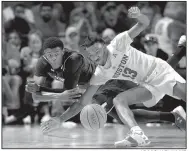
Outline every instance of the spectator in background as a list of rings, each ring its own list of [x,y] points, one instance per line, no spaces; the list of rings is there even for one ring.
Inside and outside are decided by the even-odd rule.
[[[69,27],[66,29],[65,36],[66,41],[66,45],[65,47],[71,50],[79,52],[80,48],[79,45],[80,37],[78,29],[75,27]]]
[[[23,45],[21,39],[21,35],[15,30],[11,31],[7,34],[7,41],[5,45],[5,55],[7,60],[12,59],[16,60],[18,63],[19,65],[20,63],[20,51],[23,46],[21,45]]]
[[[90,33],[92,32],[92,27],[90,25],[87,19],[84,19],[80,20],[80,21],[77,27],[79,29],[79,33],[80,37],[79,46],[80,46],[85,42],[86,38],[89,34]],[[84,47],[80,47],[80,53],[82,53],[82,54],[87,56],[88,54],[85,50],[84,52]],[[98,33],[94,32],[93,33],[97,34]]]
[[[29,23],[27,17],[26,19],[25,9],[26,9],[24,5],[22,4],[18,4],[14,6],[13,9],[14,14],[14,18],[9,20],[5,22],[4,21],[5,32],[8,33],[12,31],[12,30],[16,30],[21,35],[21,39],[24,45],[26,46],[27,44],[27,35],[32,28],[34,28],[34,25],[31,23]]]
[[[40,9],[39,14],[39,16],[35,16],[35,22],[36,28],[42,32],[43,36],[44,39],[52,36],[59,36],[57,35],[61,32],[65,32],[65,29],[66,25],[62,23],[54,17],[53,16],[53,4],[50,2],[42,2],[42,3],[39,8]]]
[[[168,58],[168,54],[163,51],[159,48],[158,39],[156,35],[154,34],[148,34],[144,37],[144,41],[143,44],[144,42],[144,47],[147,54],[152,55],[152,56],[160,58],[166,61]]]
[[[81,20],[85,18],[84,15],[84,11],[83,13],[84,9],[82,7],[78,7],[78,8],[73,9],[70,14],[69,19],[69,26],[77,26]]]
[[[124,31],[129,29],[134,22],[130,20],[127,16],[127,10],[125,6],[124,5],[120,5],[118,6],[113,2],[109,2],[102,7],[101,12],[101,19],[99,27],[97,28],[97,32],[100,33],[105,29],[108,28],[112,28],[116,33],[116,34]]]
[[[15,8],[18,10],[15,10],[17,14],[18,11],[19,15],[20,13],[22,17],[30,23],[33,24],[34,22],[34,17],[33,13],[29,7],[28,6],[32,5],[33,2],[28,2],[12,1],[13,2],[8,1],[6,2],[1,3],[3,4],[3,18],[5,22],[9,20],[14,19],[15,16],[14,11],[15,6],[18,6],[18,8]]]
[[[43,38],[42,40],[43,36],[42,33],[38,30],[32,30],[34,31],[30,31],[29,35],[28,33],[28,38],[29,42],[28,40],[28,45],[30,48],[32,52],[32,57],[38,59],[41,55],[42,51],[41,53],[42,45]]]
[[[110,28],[106,28],[102,33],[102,39],[106,42],[104,43],[109,44],[113,39],[116,35],[115,31],[114,30]]]
[[[141,13],[145,14],[149,19],[150,20],[150,24],[145,31],[141,32],[143,33],[143,35],[150,33],[154,33],[155,31],[155,26],[159,19],[160,20],[162,17],[162,15],[161,15],[159,6],[152,4],[154,5],[144,5],[141,9]]]
[[[17,61],[13,59],[9,59],[8,62],[7,67],[8,65],[7,71],[3,73],[3,88],[4,104],[3,102],[4,106],[8,109],[8,115],[9,116],[5,117],[5,124],[7,124],[15,120],[15,116],[14,116],[19,110],[21,106],[19,105],[21,104],[20,101],[19,89],[21,84],[22,84],[22,80],[18,74],[20,66],[20,62],[19,64],[18,61]]]

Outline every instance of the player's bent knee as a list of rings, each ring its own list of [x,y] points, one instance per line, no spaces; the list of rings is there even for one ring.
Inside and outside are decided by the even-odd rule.
[[[113,103],[114,105],[123,104],[127,104],[127,101],[119,96],[118,96],[113,99]]]

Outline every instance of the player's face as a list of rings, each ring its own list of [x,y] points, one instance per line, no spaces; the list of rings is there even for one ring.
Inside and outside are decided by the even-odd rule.
[[[103,65],[105,59],[106,61],[105,57],[104,59],[105,55],[104,56],[106,49],[107,51],[106,46],[106,45],[100,43],[96,43],[91,46],[87,48],[86,49],[89,54],[89,58],[93,61],[98,65]]]
[[[54,69],[55,69],[59,68],[62,64],[62,58],[63,52],[61,48],[59,47],[55,47],[57,48],[52,48],[52,49],[50,48],[46,49],[44,55],[45,57],[48,61],[52,67]]]

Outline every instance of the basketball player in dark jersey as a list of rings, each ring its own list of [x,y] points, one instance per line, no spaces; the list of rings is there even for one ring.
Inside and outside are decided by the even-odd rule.
[[[60,94],[62,99],[75,99],[80,97],[81,95],[77,88],[75,87],[78,85],[84,85],[88,83],[95,70],[95,64],[90,60],[79,53],[65,49],[63,44],[59,39],[55,37],[47,38],[43,45],[43,50],[44,50],[43,54],[39,59],[36,66],[34,78],[34,82],[29,82],[26,86],[26,90],[29,92],[34,92],[32,93],[44,91],[47,92],[59,93]],[[60,81],[64,82],[64,88],[62,89],[54,89],[43,86],[46,80],[49,76],[54,79]],[[48,98],[50,97],[49,95]]]

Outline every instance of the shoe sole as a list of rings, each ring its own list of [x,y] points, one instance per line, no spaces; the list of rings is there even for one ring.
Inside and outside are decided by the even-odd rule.
[[[118,143],[114,143],[114,146],[117,148],[130,147],[143,147],[147,146],[152,142],[148,140],[148,142],[143,144],[139,144],[134,142],[133,143],[129,141],[128,142],[132,143],[129,145],[125,145],[121,146],[121,144],[119,147]]]

